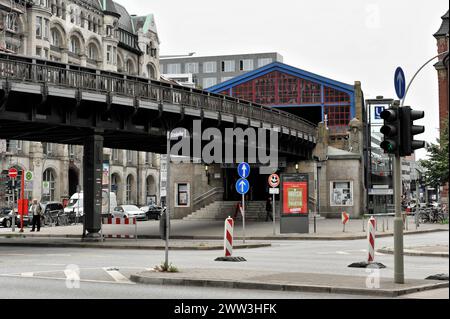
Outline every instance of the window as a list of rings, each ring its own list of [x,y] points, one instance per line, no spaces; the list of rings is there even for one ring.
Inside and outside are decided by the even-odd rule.
[[[88,58],[92,60],[97,60],[98,56],[97,55],[97,49],[95,45],[91,43],[89,46],[88,51]]]
[[[44,21],[43,30],[43,35],[44,39],[48,39],[49,37],[50,32],[48,31],[50,30],[49,25],[49,20],[47,19],[42,20]]]
[[[5,22],[7,30],[16,32],[18,31],[17,22],[16,24],[16,19],[13,14],[6,14],[5,18],[6,20],[6,22]]]
[[[217,64],[218,63],[210,61],[212,62],[204,62],[203,65],[203,72],[206,73],[213,73],[217,72]]]
[[[6,147],[7,147],[6,150],[7,153],[16,153],[22,150],[23,144],[23,142],[22,141],[14,140],[7,140]]]
[[[208,88],[217,84],[217,78],[204,78],[203,81],[203,87],[204,89]]]
[[[128,175],[126,182],[126,204],[132,204],[132,191],[133,177],[132,175]]]
[[[258,60],[258,66],[259,68],[269,64],[272,63],[272,58],[261,58],[259,59]]]
[[[180,183],[176,184],[176,206],[183,207],[188,207],[189,205],[189,184],[185,183]]]
[[[224,82],[229,80],[235,77],[222,77],[221,80],[221,82]]]
[[[240,71],[252,71],[253,69],[253,60],[251,59],[243,59],[245,60],[240,60]]]
[[[117,149],[113,149],[112,152],[112,157],[113,161],[119,161],[119,150]]]
[[[36,47],[36,56],[38,57],[42,57],[42,48],[40,47]]]
[[[329,106],[325,105],[324,112],[327,116],[328,122],[328,126],[347,126],[350,120],[350,107],[349,105],[345,106]]]
[[[235,61],[233,60],[230,60],[226,61],[222,61],[222,72],[235,72]]]
[[[80,50],[80,47],[78,39],[74,36],[72,36],[70,40],[70,52],[75,54],[79,54]]]
[[[330,206],[353,206],[353,181],[331,181],[330,184]]]
[[[113,52],[112,47],[113,46],[109,45],[107,47],[107,62],[108,64],[112,64],[113,62]]]
[[[197,63],[186,63],[185,66],[185,73],[198,73],[199,71],[199,64]]]
[[[148,151],[145,155],[145,164],[150,165],[152,165],[153,155],[152,153],[148,153]]]
[[[167,67],[167,73],[170,74],[180,74],[181,72],[181,64],[177,63],[175,64],[168,64]]]
[[[52,155],[54,151],[54,144],[52,143],[42,143],[43,151],[44,154],[48,156]]]
[[[44,57],[45,59],[49,59],[49,50],[46,48],[44,48]]]
[[[36,37],[41,37],[42,35],[42,17],[38,17],[37,15],[36,20],[36,26],[35,24],[36,30]]]
[[[75,157],[75,145],[68,145],[68,149],[69,157],[70,159],[74,159]]]
[[[56,47],[61,47],[61,40],[59,32],[55,29],[52,29],[51,32],[51,44]]]
[[[43,176],[42,198],[43,200],[50,201],[54,201],[55,199],[55,187],[56,181],[55,176],[52,169],[48,169],[44,171]]]
[[[135,159],[135,152],[130,150],[127,150],[127,162],[129,163],[133,163]]]

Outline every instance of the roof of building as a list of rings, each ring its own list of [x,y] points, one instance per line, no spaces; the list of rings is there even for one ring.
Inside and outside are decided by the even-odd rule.
[[[116,3],[113,2],[113,0],[98,0],[101,6],[101,9],[106,13],[112,14],[118,16],[120,16],[116,8]],[[95,0],[91,0],[93,1]]]
[[[350,93],[354,93],[354,86],[341,82],[336,81],[301,69],[296,68],[280,62],[274,62],[255,70],[246,73],[214,86],[207,89],[207,91],[215,93],[219,93],[223,91],[238,85],[249,81],[274,71],[279,71],[287,74],[314,82],[322,83],[332,88]]]
[[[83,2],[99,10],[102,10],[102,8],[99,1],[103,1],[101,0],[80,0]]]
[[[128,12],[125,8],[125,7],[117,3],[114,3],[117,12],[120,16],[119,21],[118,23],[120,28],[126,31],[131,33],[135,33],[134,26],[132,20],[132,18]]]
[[[439,29],[434,35],[435,37],[444,36],[448,36],[449,34],[449,11],[448,11],[440,18],[442,19],[442,23]]]

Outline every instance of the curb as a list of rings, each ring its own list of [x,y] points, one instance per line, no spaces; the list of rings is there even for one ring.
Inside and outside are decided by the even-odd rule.
[[[146,246],[140,245],[136,246],[128,245],[105,245],[93,243],[88,244],[86,243],[52,243],[12,242],[10,243],[6,242],[0,242],[0,246],[36,247],[40,247],[67,248],[89,248],[112,249],[123,249],[150,250],[165,250],[165,245],[155,246]],[[169,247],[170,250],[201,250],[205,251],[212,250],[223,250],[223,246],[219,245],[213,245],[209,246],[177,246]],[[239,244],[232,247],[235,249],[247,249],[269,247],[272,245],[269,243],[259,243],[257,244]]]
[[[352,294],[385,297],[396,297],[407,294],[429,290],[449,287],[449,282],[427,284],[421,286],[402,289],[374,289],[362,288],[340,287],[321,285],[314,285],[302,284],[298,285],[292,284],[271,284],[247,281],[231,281],[207,279],[194,279],[172,278],[151,278],[135,274],[130,277],[131,281],[142,284],[161,285],[170,285],[189,286],[204,287],[227,288],[243,289],[262,290],[287,291],[292,292],[311,292],[337,294]]]
[[[367,235],[357,235],[353,236],[348,236],[278,236],[247,236],[245,240],[325,240],[329,241],[346,240],[354,240],[367,239]],[[72,235],[42,234],[43,235],[29,234],[25,235],[21,234],[0,234],[0,238],[4,237],[7,238],[24,238],[28,237],[33,238],[75,238],[79,239],[82,235]],[[203,236],[175,235],[170,237],[171,239],[178,240],[223,240],[223,236]],[[430,229],[428,230],[417,230],[404,232],[404,235],[410,235],[449,231],[448,229]],[[138,239],[160,239],[160,236],[156,235],[138,235]],[[394,233],[376,233],[376,238],[387,237],[392,237]],[[236,236],[233,240],[242,240],[242,237]]]
[[[433,252],[424,252],[411,250],[405,249],[403,255],[408,256],[413,256],[432,257],[440,257],[449,258],[449,253]],[[387,254],[391,254],[391,255],[395,252],[391,249],[387,249],[381,248],[383,249],[378,249],[377,252]]]

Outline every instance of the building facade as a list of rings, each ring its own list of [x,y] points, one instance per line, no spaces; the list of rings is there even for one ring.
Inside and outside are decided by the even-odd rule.
[[[152,14],[142,16],[130,15],[123,6],[110,0],[0,0],[0,52],[34,57],[38,59],[63,63],[151,79],[159,79],[159,40],[155,20]],[[0,186],[0,206],[12,204],[12,194],[5,185],[7,170],[12,167],[17,167],[20,176],[24,171],[31,171],[33,175],[32,187],[25,193],[28,199],[34,198],[59,201],[72,195],[77,191],[77,184],[82,187],[83,151],[81,146],[29,142],[17,140],[0,140],[0,168],[2,184]],[[111,191],[116,192],[119,205],[125,203],[142,205],[159,201],[159,155],[133,151],[104,149],[105,159],[109,160],[110,184]]]
[[[441,55],[438,62],[434,65],[438,74],[439,96],[439,113],[440,127],[444,126],[444,121],[448,121],[449,111],[449,97],[448,93],[449,87],[448,77],[449,71],[449,53],[445,55]],[[440,28],[434,35],[437,41],[437,52],[440,54],[449,50],[449,10],[447,13],[441,17],[442,21]],[[447,183],[441,187],[441,201],[449,207],[449,184]],[[439,132],[443,133],[442,128]]]
[[[247,54],[199,57],[192,56],[186,57],[161,57],[160,62],[160,66],[161,72],[168,78],[172,78],[179,79],[181,74],[186,74],[184,77],[191,75],[197,88],[205,89],[226,81],[244,73],[252,71],[273,62],[283,62],[283,57],[278,53],[256,53],[254,54]]]

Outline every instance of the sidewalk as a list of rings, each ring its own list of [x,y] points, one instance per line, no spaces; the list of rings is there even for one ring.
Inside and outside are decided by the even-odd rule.
[[[432,246],[426,246],[404,247],[404,255],[409,256],[414,256],[437,257],[442,257],[449,258],[449,249],[448,245],[436,245]],[[392,254],[394,253],[394,249],[390,247],[384,247],[376,251],[380,253]]]
[[[402,285],[393,283],[392,278],[380,278],[379,288],[368,288],[366,281],[370,281],[368,277],[294,272],[285,273],[255,270],[233,269],[183,269],[178,273],[162,273],[154,271],[147,271],[132,275],[131,280],[135,282],[146,284],[215,287],[249,289],[266,290],[311,292],[368,295],[382,297],[395,297],[416,292],[449,287],[448,281],[418,280],[420,279],[408,280]]]
[[[246,239],[253,240],[346,240],[365,239],[367,235],[367,220],[364,221],[364,232],[363,229],[363,221],[354,219],[349,221],[345,228],[344,233],[340,219],[317,219],[316,232],[314,234],[314,226],[312,220],[310,222],[309,234],[280,234],[279,222],[276,222],[276,235],[273,235],[273,226],[272,222],[246,222]],[[220,221],[197,221],[171,220],[171,238],[176,239],[201,240],[223,240],[224,228],[224,222]],[[42,228],[40,233],[30,233],[29,229],[25,229],[25,236],[30,237],[49,237],[80,238],[82,231],[82,225],[73,226]],[[137,222],[137,233],[140,239],[159,239],[159,221]],[[430,224],[423,224],[416,230],[413,218],[409,218],[408,229],[405,234],[425,233],[439,231],[448,231],[450,225]],[[378,218],[378,226],[377,237],[392,236],[393,222],[392,218],[385,218],[383,230],[383,219]],[[237,219],[235,223],[234,236],[235,240],[241,239],[243,234],[242,227],[242,219]],[[19,233],[12,234],[10,229],[0,228],[0,237],[11,236],[19,236]],[[128,229],[116,226],[114,228],[122,233]]]

